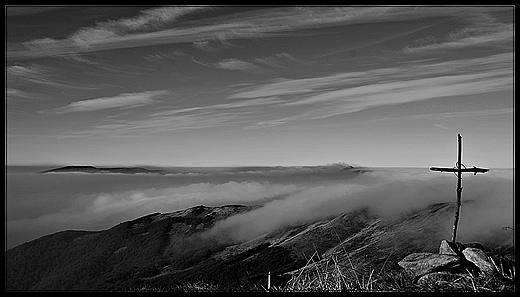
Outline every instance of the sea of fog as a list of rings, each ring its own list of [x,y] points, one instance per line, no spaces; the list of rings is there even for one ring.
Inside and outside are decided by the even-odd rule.
[[[64,230],[104,230],[123,222],[156,212],[166,213],[198,205],[213,206],[235,204],[263,206],[253,211],[218,224],[220,228],[224,228],[238,241],[249,239],[274,229],[343,213],[367,205],[382,216],[394,216],[440,202],[456,202],[456,177],[450,173],[431,172],[428,168],[377,168],[367,167],[357,171],[344,164],[333,164],[324,166],[306,167],[250,167],[228,168],[164,168],[169,174],[128,174],[38,173],[50,167],[20,166],[6,166],[6,194],[5,199],[6,229],[5,250],[42,236]],[[492,169],[487,174],[463,174],[463,203],[458,234],[458,240],[470,241],[476,232],[494,232],[505,226],[514,227],[514,178],[513,169]],[[452,222],[448,221],[445,226],[449,229]],[[472,202],[464,204],[465,199]]]

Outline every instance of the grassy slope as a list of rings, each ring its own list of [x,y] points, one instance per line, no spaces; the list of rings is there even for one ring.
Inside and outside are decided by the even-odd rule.
[[[439,231],[446,220],[451,218],[453,211],[453,204],[442,203],[433,205],[423,210],[392,220],[375,219],[362,230],[349,237],[342,238],[336,246],[328,251],[316,261],[310,259],[306,266],[296,271],[291,272],[292,278],[285,286],[281,287],[283,291],[334,291],[338,290],[357,291],[515,291],[514,274],[502,271],[501,275],[492,278],[468,277],[453,283],[421,285],[414,282],[397,263],[407,255],[414,252],[438,252],[440,241],[448,236]],[[514,264],[513,232],[501,234],[512,239],[504,246],[495,246],[485,251],[498,262],[503,260]]]

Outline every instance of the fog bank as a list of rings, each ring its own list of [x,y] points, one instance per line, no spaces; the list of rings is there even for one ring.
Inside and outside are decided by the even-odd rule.
[[[223,168],[216,170],[201,170],[190,172],[186,169],[178,173],[161,176],[74,174],[57,174],[45,175],[31,174],[7,175],[6,216],[6,249],[48,234],[64,230],[101,230],[110,228],[124,221],[131,220],[155,212],[166,213],[198,205],[215,206],[230,204],[261,205],[259,209],[218,222],[211,232],[235,241],[244,241],[280,227],[289,226],[351,211],[359,207],[369,206],[381,216],[390,217],[441,202],[456,202],[456,177],[448,173],[431,172],[427,169],[411,168],[374,168],[362,173],[344,170],[344,164],[318,167]],[[480,234],[491,232],[505,226],[514,227],[513,188],[513,170],[492,170],[488,173],[475,176],[467,174],[463,175],[463,202],[459,227],[459,240],[470,240]],[[447,223],[447,228],[453,223],[451,218]]]
[[[433,204],[443,202],[456,203],[456,177],[450,174],[442,174],[416,171],[412,172],[397,170],[376,170],[339,184],[309,187],[280,200],[271,201],[251,212],[231,217],[218,223],[210,233],[216,235],[224,236],[238,242],[245,241],[284,226],[291,226],[348,212],[361,207],[368,207],[385,218],[394,218],[402,214],[421,209]],[[505,226],[514,227],[513,188],[513,179],[505,172],[495,172],[495,174],[473,176],[465,175],[463,181],[462,205],[458,233],[458,241],[473,241],[495,233]],[[447,238],[451,237],[452,216],[446,222]]]

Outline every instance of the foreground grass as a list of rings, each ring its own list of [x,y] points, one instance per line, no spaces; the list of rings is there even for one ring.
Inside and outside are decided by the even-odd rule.
[[[495,276],[478,276],[470,274],[460,276],[451,281],[447,281],[431,283],[417,283],[404,270],[396,271],[378,271],[371,270],[368,274],[357,271],[354,266],[346,267],[341,266],[335,257],[315,263],[312,256],[306,266],[295,272],[287,283],[280,286],[268,286],[267,278],[265,285],[253,288],[224,288],[219,284],[211,284],[204,282],[189,283],[163,289],[143,287],[134,291],[160,291],[169,292],[173,291],[192,292],[220,292],[225,291],[248,292],[254,291],[275,292],[515,292],[515,270],[504,271],[499,265],[495,265],[499,273]]]
[[[372,270],[367,274],[360,273],[352,266],[346,269],[341,267],[334,256],[321,265],[317,265],[311,261],[307,265],[291,278],[291,279],[285,286],[278,288],[271,288],[272,291],[297,292],[409,292],[515,292],[515,278],[514,271],[503,271],[500,267],[496,267],[500,273],[495,276],[478,276],[470,274],[460,276],[452,281],[425,283],[420,284],[413,281],[412,277],[404,271],[376,272]]]

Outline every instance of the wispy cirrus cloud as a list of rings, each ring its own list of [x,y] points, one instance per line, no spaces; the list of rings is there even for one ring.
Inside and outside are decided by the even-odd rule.
[[[514,114],[514,107],[504,108],[480,110],[462,111],[438,113],[426,113],[407,115],[391,116],[387,116],[383,118],[375,119],[371,121],[373,124],[380,125],[385,125],[393,121],[401,121],[418,120],[422,122],[431,122],[433,126],[441,129],[450,130],[450,121],[455,120],[459,120],[463,118],[483,118],[497,116],[505,116],[510,114],[511,118]]]
[[[119,48],[123,48],[139,46],[143,45],[143,40],[156,40],[157,36],[149,32],[159,32],[165,26],[170,24],[182,17],[198,11],[208,10],[213,8],[202,6],[190,6],[168,7],[164,7],[154,8],[141,11],[139,15],[133,17],[97,23],[95,26],[79,28],[67,38],[63,39],[44,38],[36,39],[20,43],[10,43],[6,44],[6,59],[29,58],[51,56],[74,55],[78,53]]]
[[[207,6],[173,7],[168,6],[144,10],[137,16],[99,23],[94,26],[80,28],[64,39],[41,38],[20,43],[6,43],[6,59],[16,59],[66,55],[95,51],[163,44],[192,43],[200,49],[209,50],[215,49],[207,42],[216,40],[222,43],[232,39],[249,38],[288,34],[300,29],[325,27],[378,22],[414,20],[434,16],[453,16],[465,18],[469,20],[476,15],[486,15],[491,11],[508,9],[497,7],[480,8],[464,7],[443,8],[439,7],[280,7],[270,7],[243,12],[236,12],[231,8],[219,8],[221,13],[215,16],[184,22],[182,26],[174,27],[175,21],[184,16],[216,8]],[[458,33],[474,35],[480,32],[489,36],[498,35],[500,26],[490,31],[467,29]],[[472,39],[464,39],[465,42],[472,42]]]
[[[241,127],[246,129],[265,128],[289,124],[296,122],[322,119],[352,113],[371,108],[452,96],[480,94],[509,89],[513,84],[512,53],[447,62],[410,64],[396,67],[341,73],[325,76],[301,79],[276,79],[270,83],[247,87],[239,86],[240,89],[224,98],[229,102],[216,101],[219,103],[181,108],[164,107],[161,111],[144,115],[140,119],[112,120],[88,129],[71,133],[68,137],[135,135],[151,132],[156,133],[227,126],[232,127]],[[74,109],[88,108],[101,102],[96,100],[79,104],[79,107],[66,106],[56,112],[69,112]],[[123,104],[123,97],[101,104],[106,108]],[[149,103],[147,98],[127,101],[130,106]],[[473,111],[472,114],[489,114],[488,111]],[[144,93],[137,98],[146,98]],[[508,111],[501,110],[500,114]]]
[[[291,55],[287,53],[279,53],[274,55],[265,57],[255,58],[255,62],[274,68],[279,68],[284,67],[289,63],[301,63],[303,62],[295,58]]]
[[[69,87],[72,85],[63,84],[49,78],[52,76],[51,71],[47,68],[42,66],[36,65],[25,66],[23,65],[14,65],[6,67],[6,81],[9,86],[17,85],[21,85],[25,83],[32,83],[42,85],[64,87]]]
[[[399,67],[376,69],[358,72],[342,73],[321,77],[298,79],[277,80],[271,83],[248,88],[229,95],[232,99],[277,98],[277,108],[298,109],[292,115],[265,121],[260,121],[253,127],[269,127],[284,124],[298,120],[306,120],[319,119],[356,112],[370,108],[451,96],[472,95],[509,89],[513,83],[513,53],[506,53],[479,58],[437,63],[403,65]]]
[[[38,112],[44,114],[62,114],[74,112],[85,112],[116,108],[133,108],[153,103],[157,97],[160,97],[169,93],[166,91],[145,91],[147,92],[133,93],[124,93],[111,97],[104,97],[73,102],[65,106],[49,110],[45,110]]]
[[[474,75],[478,74],[504,78],[509,82],[513,74],[513,53],[505,53],[472,59],[463,59],[446,62],[430,62],[420,61],[420,63],[409,62],[408,64],[397,67],[382,68],[340,73],[325,76],[295,79],[276,79],[270,83],[258,85],[242,89],[232,94],[229,98],[240,99],[246,99],[277,96],[293,96],[312,93],[317,94],[333,92],[341,89],[361,87],[377,84],[376,87],[384,84],[409,82],[418,79],[435,78],[453,75],[457,77],[461,75]],[[303,104],[320,98],[314,97],[308,101],[297,99],[293,104]]]
[[[270,71],[270,69],[277,68],[287,67],[289,65],[302,62],[293,57],[289,54],[285,53],[280,53],[269,56],[256,58],[247,61],[242,59],[234,58],[229,58],[223,59],[218,62],[213,63],[207,62],[202,62],[192,57],[192,61],[200,65],[213,68],[228,70],[242,71],[246,72],[255,73],[266,73]]]
[[[33,79],[39,79],[42,77],[43,71],[41,67],[33,66],[28,66],[15,65],[7,67],[6,68],[7,79],[14,77],[18,78]]]
[[[12,100],[16,98],[28,98],[30,99],[35,98],[35,95],[31,93],[30,93],[14,88],[7,87],[6,90],[6,99],[8,100]]]
[[[222,69],[247,71],[258,72],[263,71],[264,69],[252,63],[245,61],[244,61],[237,59],[225,59],[215,64],[215,67]]]
[[[196,11],[211,9],[209,7],[191,6],[183,6],[181,7],[163,7],[150,9],[141,11],[140,14],[134,17],[126,18],[99,23],[96,26],[83,28],[79,30],[70,37],[76,43],[80,45],[87,46],[95,45],[97,41],[102,41],[107,38],[125,35],[140,31],[155,30],[155,28],[160,27],[175,21],[179,18]]]
[[[252,119],[258,118],[258,110],[274,105],[279,101],[275,98],[255,98],[257,99],[246,100],[183,108],[179,108],[163,107],[164,110],[148,114],[144,114],[138,119],[129,118],[125,119],[120,119],[106,118],[103,123],[84,130],[74,131],[66,135],[63,135],[58,138],[106,137],[132,137],[140,135],[144,133],[159,133],[221,127],[243,126],[251,123]]]
[[[146,55],[144,58],[149,61],[159,61],[167,59],[175,59],[181,57],[186,56],[186,54],[179,51],[174,50],[170,50],[166,52],[162,52]]]
[[[508,24],[500,22],[489,14],[480,14],[470,15],[465,17],[467,21],[468,25],[460,29],[452,31],[443,38],[436,38],[432,36],[424,37],[416,40],[416,44],[404,47],[402,52],[409,53],[414,53],[438,50],[459,49],[469,47],[494,45],[493,46],[503,45],[514,41],[514,23]]]
[[[90,128],[80,130],[57,136],[58,139],[88,138],[91,137],[106,137],[110,138],[117,137],[130,138],[149,133],[157,134],[173,132],[186,131],[197,129],[213,128],[233,125],[240,121],[242,115],[231,112],[221,112],[217,113],[209,111],[204,111],[200,110],[195,112],[188,112],[178,111],[178,113],[149,116],[145,116],[141,119],[108,120],[102,124],[96,125]]]
[[[198,64],[203,66],[208,67],[219,69],[250,72],[253,73],[262,73],[267,70],[257,65],[253,63],[235,58],[227,58],[215,63],[207,63],[199,61],[194,58],[191,59]]]
[[[45,91],[63,91],[63,89],[74,89],[91,90],[99,87],[80,83],[68,82],[58,78],[55,72],[51,68],[39,65],[13,65],[9,66],[6,66],[6,98],[9,100],[17,98],[26,98],[37,99],[44,96]]]

